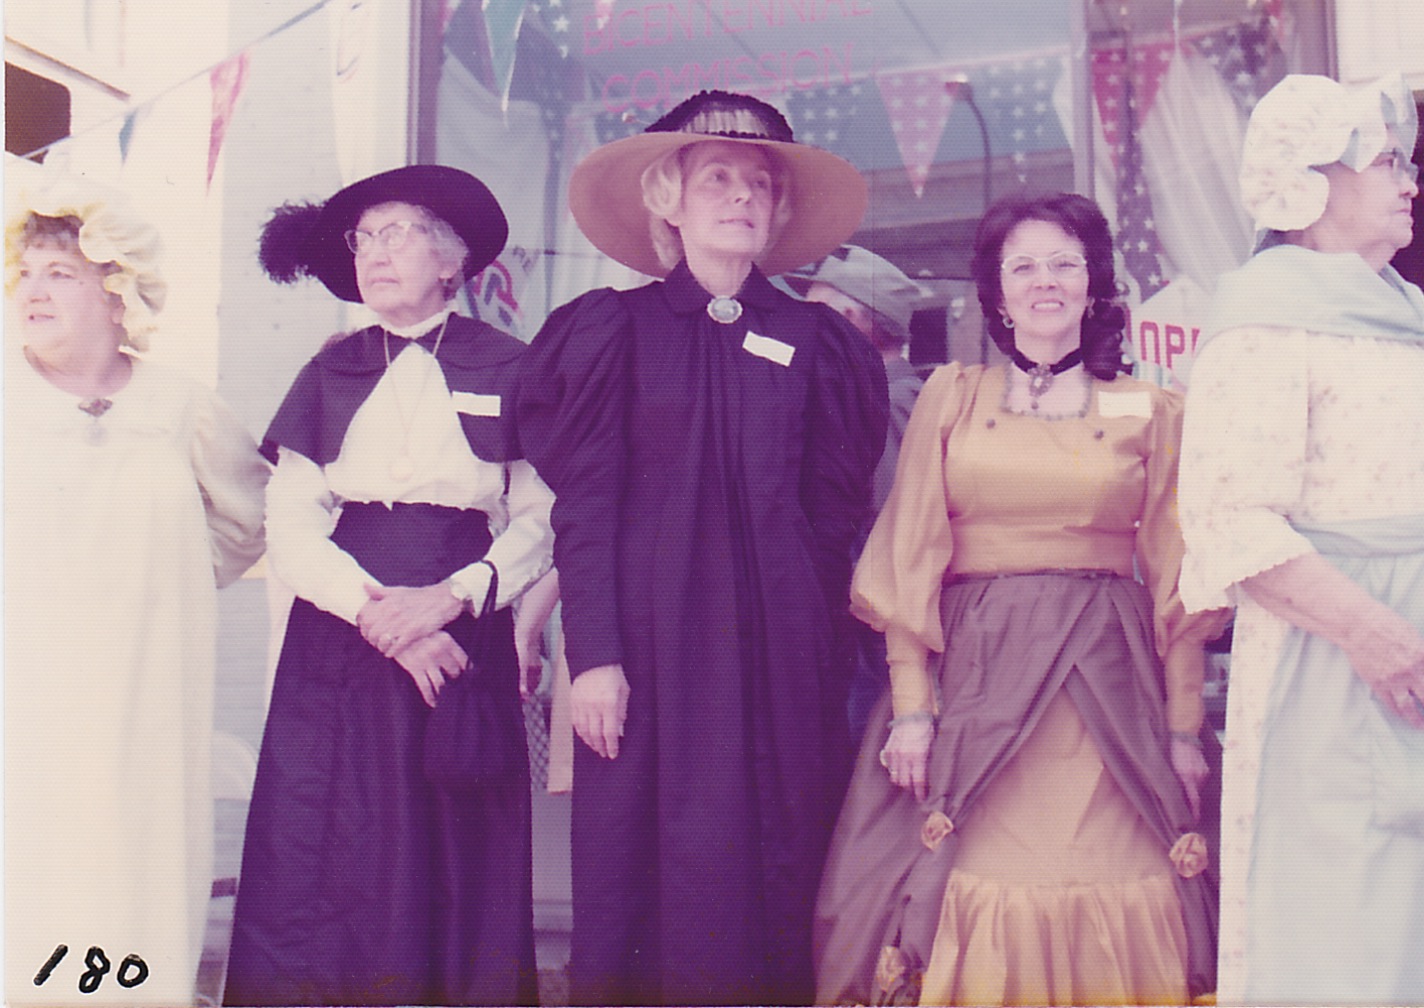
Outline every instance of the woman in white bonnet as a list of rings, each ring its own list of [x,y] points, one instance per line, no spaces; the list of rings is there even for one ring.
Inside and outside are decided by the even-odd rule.
[[[158,233],[118,193],[84,180],[52,176],[18,195],[5,227],[6,294],[12,308],[4,344],[4,508],[5,1004],[192,1005],[211,888],[213,812],[210,773],[218,588],[237,579],[263,552],[263,488],[269,472],[245,426],[208,386],[144,357],[165,300]]]
[[[1424,1003],[1424,525],[1424,295],[1388,264],[1411,239],[1417,168],[1408,158],[1418,132],[1415,106],[1401,81],[1350,89],[1324,77],[1289,76],[1260,101],[1248,126],[1241,174],[1244,203],[1264,233],[1256,256],[1221,281],[1193,372],[1184,430],[1179,502],[1187,548],[1180,588],[1189,609],[1238,604],[1228,718],[1223,817],[1220,1003]]]

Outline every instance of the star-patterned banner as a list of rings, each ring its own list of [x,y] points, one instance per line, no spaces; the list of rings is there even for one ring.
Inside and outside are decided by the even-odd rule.
[[[867,79],[828,87],[793,91],[787,98],[787,116],[799,141],[828,150],[848,160],[862,170],[896,167],[902,163],[898,155],[897,142],[883,104],[873,83]]]
[[[1160,240],[1156,230],[1152,201],[1143,171],[1141,145],[1135,130],[1130,130],[1123,142],[1116,187],[1117,207],[1117,246],[1127,270],[1137,282],[1140,300],[1146,300],[1167,284],[1160,258],[1161,252]]]
[[[886,109],[902,160],[916,196],[921,197],[954,101],[945,85],[953,76],[954,70],[921,70],[902,73],[882,74],[875,79]]]
[[[1166,285],[1161,242],[1156,226],[1151,195],[1144,170],[1139,127],[1151,114],[1164,75],[1178,53],[1178,40],[1155,41],[1093,50],[1090,57],[1092,88],[1098,116],[1116,176],[1117,246],[1127,270],[1136,281],[1140,298],[1145,301]],[[1284,61],[1278,40],[1280,9],[1279,0],[1268,0],[1255,18],[1181,40],[1181,46],[1191,46],[1214,68],[1244,111],[1248,113],[1255,103],[1284,72]]]
[[[1122,47],[1117,47],[1094,50],[1091,55],[1093,92],[1105,139],[1109,147],[1114,167],[1118,166],[1123,156],[1125,143],[1132,130],[1123,128],[1130,122],[1140,123],[1150,111],[1163,75],[1170,64],[1175,48],[1171,41],[1134,46],[1130,51]]]
[[[816,87],[795,87],[767,97],[784,109],[800,141],[834,151],[864,171],[904,170],[914,193],[923,195],[934,164],[976,159],[982,155],[977,131],[954,118],[970,114],[945,82],[968,79],[970,94],[983,117],[993,157],[1009,158],[1022,169],[1031,155],[1069,146],[1053,97],[1068,72],[1070,56],[1067,49],[969,65],[949,64],[874,73]],[[1280,0],[1260,0],[1248,20],[1193,36],[1096,50],[1089,55],[1090,87],[1114,167],[1126,233],[1124,255],[1132,248],[1133,272],[1145,296],[1164,284],[1140,149],[1132,150],[1137,126],[1151,113],[1160,83],[1180,44],[1197,48],[1247,108],[1280,74]],[[583,61],[570,57],[575,29],[570,0],[464,0],[462,7],[479,6],[479,29],[472,34],[456,10],[446,42],[465,64],[483,64],[480,76],[507,102],[512,85],[517,96],[538,102],[553,147],[562,154],[569,125],[581,119],[602,144],[637,132],[687,94],[669,92],[657,106],[620,109],[589,107],[581,93],[556,102],[548,91],[557,85],[585,91]],[[615,0],[596,0],[581,29],[607,24],[615,13]],[[548,76],[550,64],[541,52],[550,46],[572,72]],[[519,33],[531,25],[542,43],[539,54],[528,53]],[[537,55],[526,74],[514,65]],[[470,57],[479,42],[481,60]]]
[[[572,51],[572,22],[563,0],[541,0],[530,5],[532,9],[540,12],[545,30],[557,49],[561,58],[567,59]],[[611,0],[600,0],[594,18],[604,23],[611,14],[612,6]]]
[[[1094,51],[1091,57],[1094,95],[1102,128],[1116,174],[1116,245],[1126,269],[1137,283],[1139,299],[1144,301],[1167,284],[1160,258],[1160,240],[1156,232],[1151,196],[1143,169],[1139,125],[1147,115],[1176,47],[1171,41],[1144,46],[1107,48]]]
[[[787,114],[799,140],[833,151],[865,171],[904,167],[917,194],[921,194],[932,163],[980,157],[978,132],[968,133],[972,141],[952,150],[941,149],[947,125],[959,112],[944,83],[965,75],[985,120],[993,154],[1023,164],[1031,153],[1065,148],[1068,142],[1053,103],[1053,93],[1067,68],[1067,51],[972,66],[957,64],[901,72],[829,87],[793,91],[787,98]]]
[[[992,63],[967,70],[973,92],[985,118],[992,150],[996,155],[1007,153],[1016,164],[1023,165],[1031,153],[1066,148],[1068,142],[1053,102],[1053,95],[1059,81],[1067,71],[1067,53],[1062,52]],[[978,153],[971,150],[962,155],[968,157]]]
[[[1279,2],[1273,16],[1270,3],[1256,22],[1244,21],[1220,30],[1200,36],[1193,40],[1196,50],[1213,66],[1244,111],[1249,113],[1264,93],[1285,74],[1285,56],[1279,45]]]

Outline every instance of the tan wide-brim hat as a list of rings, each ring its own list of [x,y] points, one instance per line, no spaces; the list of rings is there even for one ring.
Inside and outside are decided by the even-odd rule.
[[[617,140],[593,151],[576,166],[570,180],[569,206],[581,231],[597,248],[620,263],[653,277],[665,277],[670,271],[658,258],[650,233],[651,214],[644,204],[641,179],[645,169],[669,151],[707,140],[752,144],[769,150],[782,165],[789,190],[789,221],[756,261],[765,275],[778,275],[822,258],[847,240],[860,225],[869,201],[866,182],[852,164],[829,152],[794,141],[789,125],[776,109],[749,96],[710,91],[690,97],[641,134]]]

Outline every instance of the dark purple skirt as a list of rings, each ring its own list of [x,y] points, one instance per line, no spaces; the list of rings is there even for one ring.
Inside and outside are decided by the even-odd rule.
[[[408,674],[365,642],[357,628],[299,599],[293,605],[276,677],[247,826],[225,999],[227,1005],[419,1005],[532,1004],[537,999],[532,917],[530,802],[528,782],[471,796],[449,794],[428,784],[423,775],[423,734],[429,712]],[[332,539],[385,585],[431,585],[483,555],[491,541],[484,513],[428,505],[347,504]],[[510,614],[506,608],[492,616],[504,624],[499,653],[478,655],[480,674],[498,676],[511,723],[523,728]],[[446,628],[468,651],[475,619],[464,614]]]

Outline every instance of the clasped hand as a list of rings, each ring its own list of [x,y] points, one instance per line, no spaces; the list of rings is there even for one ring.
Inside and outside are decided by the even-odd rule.
[[[440,689],[448,682],[459,676],[468,665],[469,656],[443,628],[459,614],[462,604],[443,583],[422,587],[385,587],[366,585],[366,591],[370,599],[357,614],[357,625],[366,641],[388,658],[394,659],[410,675],[426,704],[435,707]]]
[[[392,657],[411,676],[425,703],[432,708],[436,706],[439,692],[447,682],[456,678],[467,669],[469,661],[468,655],[450,635],[443,631],[437,631],[409,645]]]
[[[424,587],[386,587],[371,585],[365,587],[369,600],[358,613],[357,624],[365,640],[387,657],[392,658],[411,644],[436,632],[456,618],[462,607],[461,601],[454,596],[447,585],[442,582]]]

